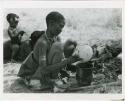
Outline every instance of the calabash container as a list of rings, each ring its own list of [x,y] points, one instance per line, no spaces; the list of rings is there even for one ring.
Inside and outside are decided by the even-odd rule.
[[[91,84],[92,78],[92,65],[91,61],[90,61],[93,55],[93,51],[91,47],[88,45],[78,45],[77,48],[80,58],[83,60],[82,62],[77,64],[76,67],[77,65],[76,78],[77,82],[79,86],[86,86]]]

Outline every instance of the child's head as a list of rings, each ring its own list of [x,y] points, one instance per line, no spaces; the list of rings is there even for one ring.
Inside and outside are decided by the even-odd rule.
[[[30,38],[33,46],[33,48],[35,44],[39,38],[44,32],[45,31],[35,31],[32,33],[31,34]]]
[[[70,39],[69,39],[65,42],[64,47],[64,54],[66,58],[70,57],[73,53],[77,45],[77,42]]]
[[[11,27],[16,28],[18,24],[19,20],[19,16],[13,13],[9,13],[6,17],[7,20],[10,26]]]
[[[65,19],[63,15],[58,12],[51,12],[46,16],[46,20],[47,28],[50,32],[52,34],[54,35],[52,36],[56,36],[60,34],[62,30],[63,26],[64,28],[65,23]]]

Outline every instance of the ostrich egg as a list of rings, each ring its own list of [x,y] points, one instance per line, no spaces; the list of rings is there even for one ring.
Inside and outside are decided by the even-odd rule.
[[[93,51],[91,47],[88,45],[77,45],[77,49],[79,57],[83,59],[83,62],[87,62],[91,59],[93,55]]]

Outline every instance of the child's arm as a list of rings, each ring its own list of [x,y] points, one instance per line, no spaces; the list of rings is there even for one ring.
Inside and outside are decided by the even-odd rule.
[[[18,30],[12,30],[8,29],[8,33],[11,39],[12,38],[20,36],[18,35],[20,34],[16,31]]]

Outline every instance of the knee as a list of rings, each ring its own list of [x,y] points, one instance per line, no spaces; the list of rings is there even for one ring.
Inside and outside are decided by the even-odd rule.
[[[15,44],[13,45],[12,46],[12,50],[14,51],[18,51],[19,49],[19,45]]]
[[[55,49],[61,51],[63,50],[63,46],[61,42],[56,42],[51,46]]]

